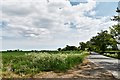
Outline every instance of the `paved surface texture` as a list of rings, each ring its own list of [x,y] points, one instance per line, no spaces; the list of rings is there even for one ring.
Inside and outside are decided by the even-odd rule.
[[[120,79],[120,60],[108,57],[104,56],[94,52],[91,52],[91,55],[89,56],[88,57],[89,60],[98,65],[104,68],[112,73],[116,78]]]

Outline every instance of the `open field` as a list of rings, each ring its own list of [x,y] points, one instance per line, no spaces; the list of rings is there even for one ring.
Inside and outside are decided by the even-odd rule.
[[[88,53],[88,52],[77,51],[73,51],[51,52],[26,52],[22,51],[24,52],[3,52],[2,55],[3,64],[3,68],[2,70],[4,75],[3,76],[4,78],[5,72],[6,74],[10,72],[21,76],[29,75],[33,75],[39,73],[43,71],[49,71],[60,72],[64,72],[78,64],[82,63],[83,60]]]

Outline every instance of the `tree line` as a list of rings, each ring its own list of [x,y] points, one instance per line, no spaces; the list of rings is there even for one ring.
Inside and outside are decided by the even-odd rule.
[[[102,30],[101,32],[97,33],[97,35],[91,38],[89,41],[85,42],[79,42],[79,47],[66,45],[66,47],[64,48],[58,48],[58,51],[69,51],[73,50],[71,51],[78,50],[85,50],[94,51],[101,52],[99,51],[103,52],[107,50],[118,50],[118,45],[120,45],[120,24],[119,23],[120,19],[119,14],[118,16],[114,16],[114,18],[110,20],[117,21],[118,21],[118,24],[116,25],[111,26],[109,29],[110,30],[103,30],[105,31]],[[117,8],[116,12],[120,12],[120,10]]]

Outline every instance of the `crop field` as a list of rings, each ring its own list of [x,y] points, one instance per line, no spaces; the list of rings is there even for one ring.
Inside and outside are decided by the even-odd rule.
[[[41,72],[44,71],[49,71],[60,72],[64,72],[78,64],[82,63],[82,62],[87,54],[87,52],[83,51],[85,52],[79,51],[65,51],[57,52],[59,51],[53,52],[49,52],[51,51],[45,52],[26,52],[22,51],[20,52],[2,52],[2,59],[3,67],[2,72],[12,72],[19,75],[36,74]]]

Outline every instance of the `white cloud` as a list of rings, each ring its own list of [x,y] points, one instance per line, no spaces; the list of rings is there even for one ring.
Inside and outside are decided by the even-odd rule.
[[[99,19],[91,18],[93,17],[88,17],[83,14],[91,12],[90,13],[91,16],[94,16],[96,12],[93,10],[96,6],[96,1],[94,0],[88,0],[88,3],[80,3],[80,5],[72,6],[68,0],[45,0],[37,0],[33,1],[27,0],[14,0],[8,1],[10,0],[4,0],[1,5],[3,8],[2,7],[3,18],[2,20],[6,22],[7,22],[7,26],[3,29],[3,36],[8,37],[17,38],[24,37],[25,39],[26,40],[31,38],[31,39],[35,38],[35,40],[43,40],[43,42],[41,42],[41,44],[48,43],[51,45],[51,40],[54,45],[61,44],[70,44],[68,43],[74,44],[76,45],[81,39],[81,41],[85,41],[87,40],[96,33],[102,29],[108,29],[112,22],[107,20],[110,17],[104,17]],[[71,25],[65,25],[65,23],[71,23],[72,21],[75,25],[76,31],[75,30],[73,34],[73,28],[72,30]],[[36,43],[35,43],[36,45],[38,44]],[[17,45],[19,44],[18,42]]]
[[[96,12],[94,11],[92,11],[89,13],[91,16],[95,16]]]

